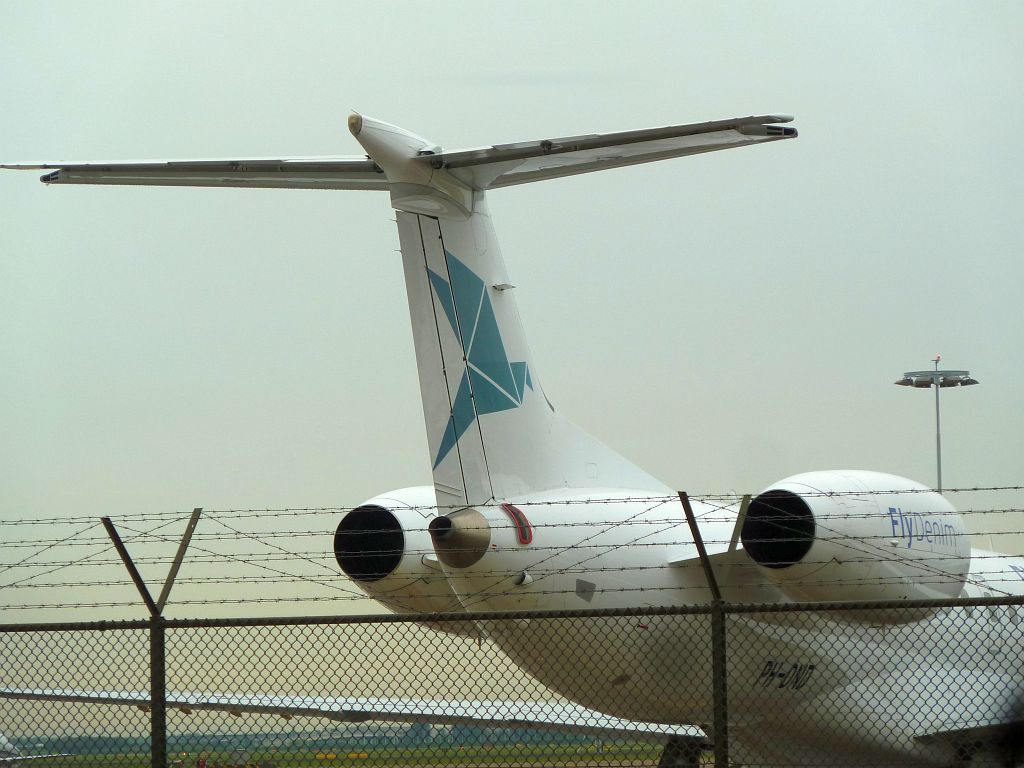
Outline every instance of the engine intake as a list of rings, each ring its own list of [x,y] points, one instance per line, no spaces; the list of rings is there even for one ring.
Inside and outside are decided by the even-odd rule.
[[[401,523],[390,510],[377,504],[365,504],[350,511],[339,524],[334,539],[334,552],[339,565],[345,574],[359,582],[370,582],[377,581],[393,573],[400,565],[405,551],[405,537]]]
[[[741,533],[745,549],[752,559],[760,565],[775,569],[788,567],[804,559],[814,542],[816,529],[815,517],[809,506],[798,494],[782,489],[773,489],[763,493],[751,502],[748,508]]]

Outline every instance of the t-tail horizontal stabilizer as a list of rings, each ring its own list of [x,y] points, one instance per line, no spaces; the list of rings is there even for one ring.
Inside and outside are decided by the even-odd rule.
[[[557,414],[543,390],[522,329],[515,298],[483,193],[490,189],[796,137],[786,115],[765,115],[613,133],[567,136],[449,151],[402,128],[354,113],[347,125],[366,153],[361,157],[171,160],[89,163],[19,163],[0,167],[50,171],[41,179],[48,184],[101,184],[302,188],[388,191],[397,217],[435,489],[439,505],[470,505],[562,489],[620,489],[668,493],[668,488]]]
[[[445,151],[427,141],[418,149],[418,162],[432,169],[445,169],[471,189],[482,190],[672,158],[796,137],[796,129],[785,124],[794,118],[786,115],[765,115],[630,131],[550,138],[499,144],[486,147]],[[48,184],[82,184],[376,190],[388,190],[389,181],[378,166],[366,157],[281,157],[263,158],[108,161],[31,161],[0,164],[0,168],[50,171],[39,179]],[[366,118],[355,114],[349,123],[353,128]]]

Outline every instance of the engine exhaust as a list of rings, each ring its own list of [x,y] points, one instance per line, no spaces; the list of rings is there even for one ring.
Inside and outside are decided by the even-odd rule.
[[[444,565],[454,568],[465,568],[473,565],[480,560],[487,551],[491,538],[490,527],[485,517],[475,508],[465,508],[445,516],[437,517],[430,522],[428,528],[437,556]]]

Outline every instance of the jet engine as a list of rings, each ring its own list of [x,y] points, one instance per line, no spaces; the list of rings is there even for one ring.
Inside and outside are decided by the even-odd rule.
[[[394,612],[403,614],[463,611],[462,607],[437,561],[427,526],[435,516],[435,493],[432,486],[420,486],[393,491],[371,499],[346,513],[338,525],[334,538],[334,553],[340,567],[365,593]],[[431,628],[462,634],[476,634],[471,625],[460,623],[436,622]]]
[[[876,472],[839,470],[797,474],[772,485],[750,503],[740,532],[744,549],[759,567],[762,576],[769,578],[790,598],[799,601],[846,601],[948,598],[959,596],[970,568],[970,543],[962,517],[942,495],[908,479]]]

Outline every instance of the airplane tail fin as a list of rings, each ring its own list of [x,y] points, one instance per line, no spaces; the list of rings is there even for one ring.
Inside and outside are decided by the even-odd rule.
[[[399,211],[397,217],[435,487],[440,505],[477,504],[557,488],[607,487],[664,490],[664,486],[556,413],[542,389],[524,336],[513,291],[481,192],[474,195],[473,213],[463,220]]]

